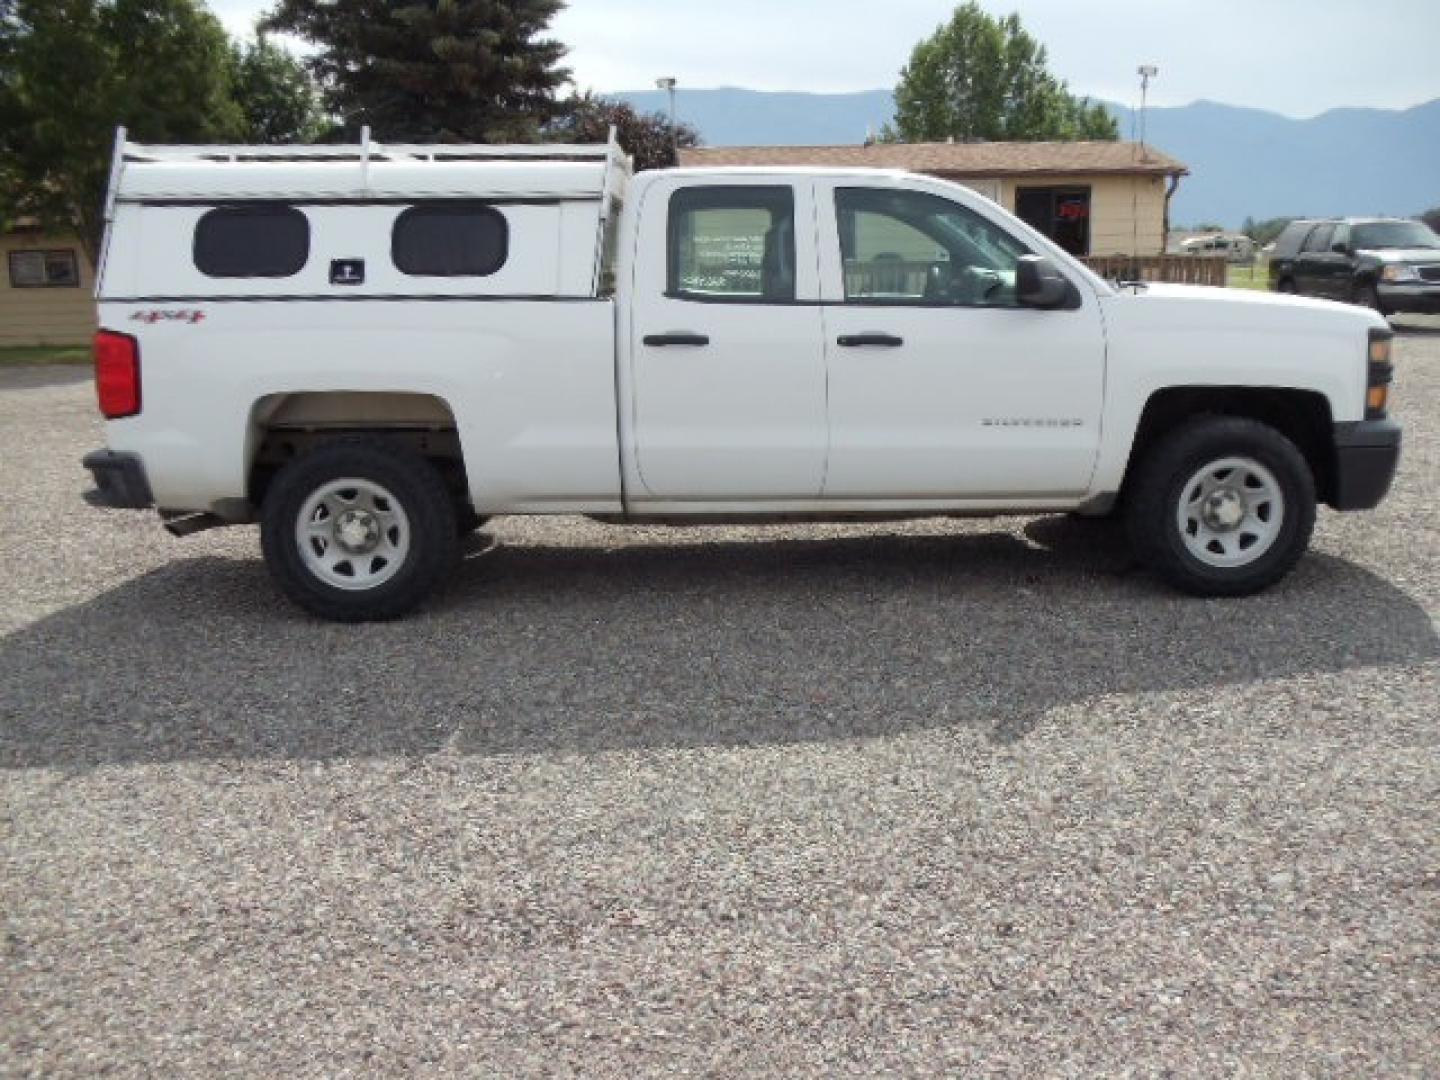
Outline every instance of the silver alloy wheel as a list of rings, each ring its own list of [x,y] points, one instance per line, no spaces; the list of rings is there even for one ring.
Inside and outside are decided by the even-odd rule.
[[[369,479],[344,478],[325,483],[308,496],[296,519],[295,538],[306,568],[326,584],[351,592],[372,589],[389,580],[403,565],[411,547],[411,529],[403,507],[386,488]]]
[[[1210,567],[1233,568],[1245,566],[1264,556],[1275,544],[1284,522],[1285,504],[1282,488],[1272,472],[1252,458],[1228,457],[1211,462],[1195,472],[1182,488],[1176,515],[1181,537],[1189,553]]]

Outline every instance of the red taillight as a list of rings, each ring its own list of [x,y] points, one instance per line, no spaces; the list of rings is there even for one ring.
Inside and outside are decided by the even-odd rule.
[[[137,415],[141,409],[140,361],[138,342],[130,335],[102,330],[95,335],[94,349],[95,378],[99,408],[105,418],[112,420]]]

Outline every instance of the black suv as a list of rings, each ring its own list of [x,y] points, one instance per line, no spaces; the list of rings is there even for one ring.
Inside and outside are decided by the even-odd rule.
[[[1440,313],[1440,237],[1421,221],[1394,219],[1331,219],[1294,221],[1279,235],[1269,261],[1269,283],[1274,290],[1336,299],[1368,306],[1385,315],[1397,312]]]

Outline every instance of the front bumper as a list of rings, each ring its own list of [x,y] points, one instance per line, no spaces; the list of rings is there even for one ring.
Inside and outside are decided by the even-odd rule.
[[[1387,419],[1337,423],[1333,425],[1336,462],[1333,497],[1330,504],[1335,510],[1363,510],[1375,508],[1386,495],[1394,478],[1401,450],[1402,430],[1396,422]]]
[[[91,473],[96,486],[82,495],[91,506],[124,509],[144,509],[153,505],[153,498],[142,461],[136,455],[103,450],[99,450],[86,455],[81,462]]]
[[[1387,284],[1382,282],[1377,287],[1377,294],[1384,312],[1413,313],[1440,313],[1440,283]]]

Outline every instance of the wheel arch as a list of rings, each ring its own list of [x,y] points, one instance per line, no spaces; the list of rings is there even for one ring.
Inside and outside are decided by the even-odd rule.
[[[1333,416],[1329,400],[1322,392],[1314,390],[1244,386],[1175,386],[1157,390],[1147,399],[1136,428],[1121,487],[1122,497],[1146,451],[1162,436],[1189,419],[1207,415],[1249,418],[1275,428],[1295,444],[1311,469],[1320,501],[1330,502],[1334,493],[1336,467],[1333,437]]]
[[[256,399],[252,405],[247,426],[245,454],[246,497],[253,507],[261,506],[274,475],[290,461],[318,447],[338,439],[371,438],[405,447],[430,461],[440,471],[456,500],[469,502],[465,465],[454,408],[443,395],[405,390],[366,390],[295,390],[270,393]]]

